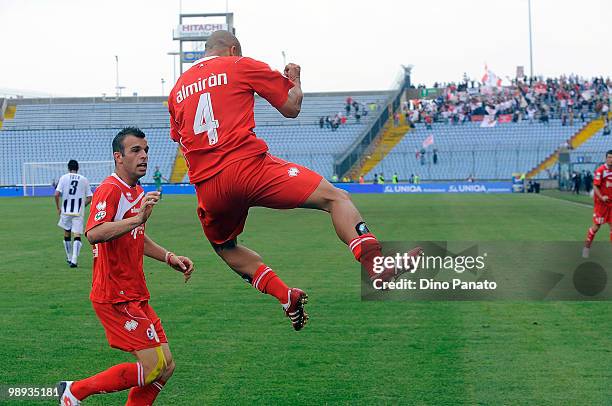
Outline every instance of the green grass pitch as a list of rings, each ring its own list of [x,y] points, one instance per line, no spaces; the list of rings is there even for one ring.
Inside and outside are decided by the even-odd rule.
[[[304,210],[282,211],[253,208],[240,241],[259,252],[287,283],[309,292],[311,321],[301,333],[294,332],[275,299],[255,291],[221,263],[203,237],[195,212],[195,196],[165,196],[147,225],[147,233],[161,245],[192,258],[198,268],[189,284],[164,264],[145,259],[145,270],[152,297],[151,303],[163,321],[177,365],[174,376],[158,398],[159,405],[275,404],[544,405],[612,405],[612,304],[604,302],[360,302],[360,270],[346,247],[337,240],[327,213]],[[2,220],[0,274],[1,384],[51,385],[62,379],[78,379],[134,358],[109,347],[88,300],[91,277],[91,250],[85,241],[78,270],[68,268],[64,260],[62,238],[51,198],[0,198]],[[517,195],[360,195],[353,199],[380,240],[488,240],[579,241],[584,238],[592,213],[589,205],[545,196]],[[90,397],[85,405],[120,405],[126,400],[126,392]],[[606,241],[609,233],[605,227],[596,239]]]

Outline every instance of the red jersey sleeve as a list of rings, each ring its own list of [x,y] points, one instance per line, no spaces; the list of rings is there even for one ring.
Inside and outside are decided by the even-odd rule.
[[[179,142],[181,137],[180,138],[179,127],[175,120],[174,101],[172,96],[173,92],[172,91],[168,99],[168,108],[170,116],[169,118],[170,122],[170,135],[171,139],[175,142]]]
[[[272,106],[278,109],[285,103],[288,97],[288,91],[295,86],[290,80],[277,71],[271,69],[268,64],[246,57],[236,60],[236,70],[239,74],[239,80],[244,83],[254,91],[269,102]]]
[[[599,168],[595,171],[594,175],[593,184],[595,186],[601,186],[602,180],[602,172],[601,168]]]
[[[96,190],[93,196],[91,204],[91,208],[86,228],[86,233],[96,226],[106,222],[110,222],[113,221],[117,211],[121,193],[117,186],[109,183],[102,183]]]

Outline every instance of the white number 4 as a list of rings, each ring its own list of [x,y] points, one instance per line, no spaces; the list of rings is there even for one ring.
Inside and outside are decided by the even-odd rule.
[[[214,114],[211,100],[210,93],[203,93],[200,97],[197,108],[193,128],[195,136],[196,135],[206,132],[209,140],[209,145],[215,145],[218,141],[217,129],[219,125],[218,121],[214,119]]]

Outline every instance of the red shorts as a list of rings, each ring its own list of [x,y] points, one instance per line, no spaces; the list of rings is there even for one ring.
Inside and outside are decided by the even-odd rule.
[[[198,202],[198,214],[206,236],[211,243],[221,244],[237,237],[243,230],[248,213],[249,207],[259,206],[277,209],[291,209],[300,206],[315,190],[320,184],[322,176],[303,166],[282,160],[267,153],[232,163],[214,176],[195,185]]]
[[[611,206],[607,204],[602,202],[596,201],[594,204],[593,222],[600,225],[606,223],[612,223],[612,213]]]
[[[100,303],[92,302],[93,307],[104,328],[110,346],[127,352],[131,352],[160,346],[161,343],[168,343],[167,339],[159,318],[147,301],[129,301],[131,302],[111,303]]]

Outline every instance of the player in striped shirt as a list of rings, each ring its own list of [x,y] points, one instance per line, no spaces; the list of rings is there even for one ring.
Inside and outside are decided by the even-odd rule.
[[[66,260],[71,268],[76,268],[79,254],[82,245],[81,238],[83,231],[84,207],[88,205],[91,201],[93,194],[88,180],[85,176],[78,174],[79,166],[77,160],[70,160],[68,163],[68,173],[64,174],[59,180],[55,192],[55,200],[57,212],[60,217],[58,224],[64,231],[64,245],[66,256]],[[74,240],[71,239],[71,234]]]

